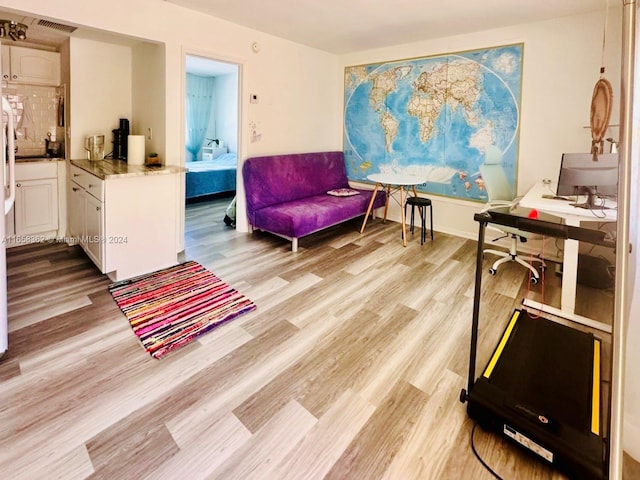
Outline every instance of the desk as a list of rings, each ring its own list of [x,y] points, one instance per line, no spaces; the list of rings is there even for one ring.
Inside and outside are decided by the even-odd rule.
[[[384,173],[373,174],[368,175],[367,179],[376,183],[363,222],[360,233],[364,232],[369,215],[371,212],[374,200],[377,192],[380,188],[385,189],[386,195],[384,217],[384,221],[386,221],[388,210],[389,197],[396,191],[400,191],[400,201],[399,201],[401,216],[402,232],[403,246],[406,246],[406,226],[404,206],[405,200],[405,187],[411,187],[414,195],[417,196],[417,194],[415,186],[426,182],[426,178],[406,174]]]
[[[614,209],[593,211],[572,206],[570,201],[542,198],[543,195],[556,193],[557,183],[546,184],[539,182],[520,200],[519,204],[523,207],[530,208],[557,216],[563,219],[567,225],[580,226],[580,222],[617,222],[617,202],[607,200],[606,205]],[[524,300],[526,305],[606,332],[611,333],[611,326],[582,316],[576,315],[575,311],[579,241],[574,240],[565,240],[564,246],[561,303],[560,309],[529,300]],[[584,201],[587,196],[579,196],[578,202]]]

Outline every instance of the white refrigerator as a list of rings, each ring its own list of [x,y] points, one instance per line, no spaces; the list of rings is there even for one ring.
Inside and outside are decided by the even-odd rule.
[[[3,168],[0,168],[0,184],[2,184],[2,206],[5,215],[0,216],[0,358],[4,355],[8,348],[8,323],[7,300],[7,277],[6,254],[6,223],[4,218],[12,207],[15,199],[15,136],[13,111],[7,99],[3,96],[0,88],[0,92],[2,108],[3,128],[0,137],[0,148]]]

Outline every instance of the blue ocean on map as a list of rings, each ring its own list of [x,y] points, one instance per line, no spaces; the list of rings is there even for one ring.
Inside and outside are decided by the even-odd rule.
[[[522,44],[460,53],[345,68],[344,149],[348,175],[351,180],[367,182],[367,176],[374,173],[389,172],[417,174],[428,180],[417,188],[423,192],[478,201],[487,200],[479,169],[484,160],[485,146],[496,145],[503,153],[503,167],[514,192],[516,184],[522,59]]]

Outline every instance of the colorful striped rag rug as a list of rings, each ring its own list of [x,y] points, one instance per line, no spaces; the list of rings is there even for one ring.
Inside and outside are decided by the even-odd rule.
[[[159,358],[243,314],[255,309],[256,305],[249,299],[231,287],[195,261],[189,261],[170,268],[111,284],[109,290],[114,299],[129,321],[134,332],[138,336],[144,347],[153,357]]]

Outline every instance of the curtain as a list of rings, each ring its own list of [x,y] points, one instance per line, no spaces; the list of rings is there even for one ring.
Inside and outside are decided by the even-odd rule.
[[[214,77],[204,77],[187,73],[186,78],[186,148],[192,157],[186,161],[196,161],[200,150],[204,141],[209,122],[212,107],[213,95]]]

